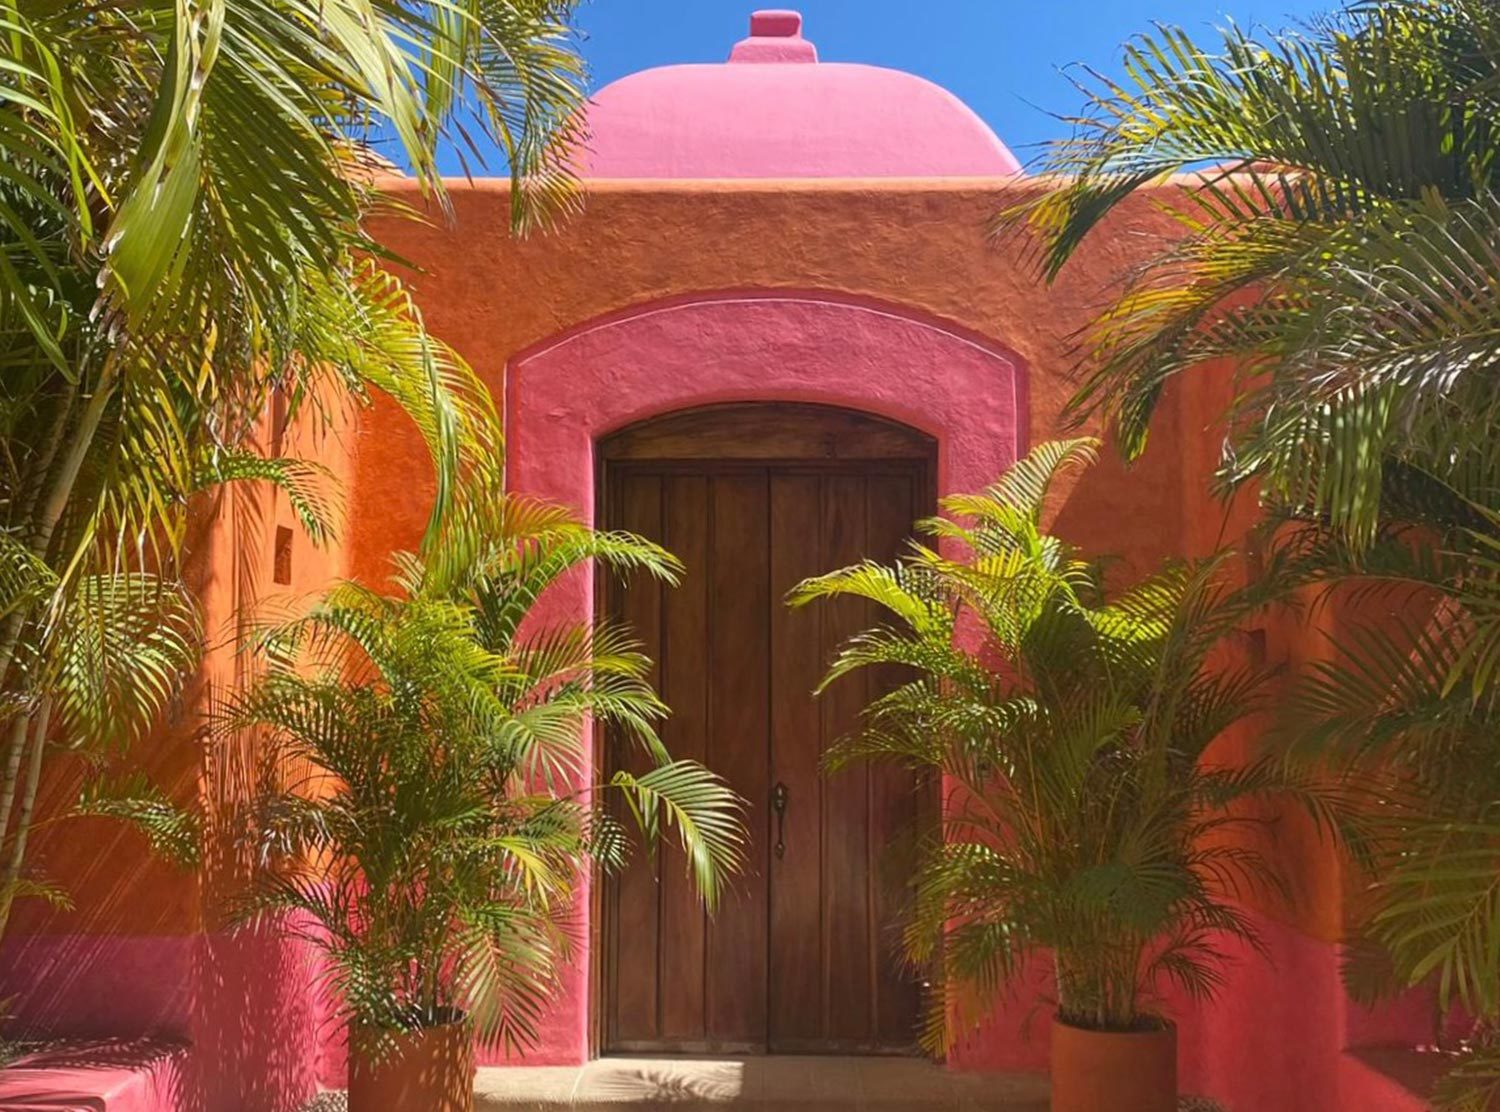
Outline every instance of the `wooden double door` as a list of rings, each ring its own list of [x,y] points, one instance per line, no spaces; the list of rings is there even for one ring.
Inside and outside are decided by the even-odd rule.
[[[673,756],[704,761],[746,798],[750,836],[746,869],[713,916],[705,915],[676,847],[636,856],[603,890],[600,1043],[605,1052],[913,1053],[920,1000],[919,977],[900,960],[898,912],[906,881],[899,854],[931,812],[930,800],[909,771],[863,765],[826,775],[819,764],[824,748],[851,730],[883,677],[862,675],[842,679],[818,699],[812,695],[841,641],[877,618],[870,606],[847,599],[790,611],[784,595],[802,579],[865,559],[889,560],[899,552],[917,519],[932,512],[932,443],[908,429],[844,411],[802,406],[727,406],[680,414],[628,431],[602,444],[602,520],[661,542],[685,563],[687,576],[676,589],[641,580],[605,587],[609,611],[632,626],[655,662],[657,687],[673,713],[662,734]],[[604,758],[613,767],[635,767],[639,759],[621,739],[607,739]]]

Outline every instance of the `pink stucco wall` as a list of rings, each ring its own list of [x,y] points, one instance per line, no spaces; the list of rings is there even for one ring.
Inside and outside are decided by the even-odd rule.
[[[1272,917],[1244,907],[1264,946],[1264,954],[1236,939],[1222,938],[1224,987],[1212,1001],[1194,1001],[1178,991],[1166,991],[1159,1008],[1178,1024],[1179,1087],[1183,1093],[1212,1097],[1232,1112],[1424,1112],[1427,1102],[1348,1052],[1358,1047],[1402,1047],[1425,1043],[1430,1035],[1430,1004],[1419,993],[1371,1011],[1351,1001],[1341,987],[1338,947],[1310,936]],[[1013,993],[960,1041],[948,1058],[954,1068],[983,1071],[1046,1071],[1049,1057],[1047,998],[1051,992],[1047,963],[1038,961]]]
[[[323,993],[314,990],[321,961],[305,943],[288,940],[267,930],[170,936],[36,935],[9,940],[0,950],[9,1019],[21,1033],[94,1041],[143,1037],[180,1042],[187,1048],[172,1061],[172,1101],[140,1104],[140,1112],[294,1112],[317,1087],[320,1078],[337,1078],[338,1070],[322,1061],[330,1052],[340,1053],[341,1032],[326,1014]],[[80,1091],[92,1084],[95,1097],[117,1088],[130,1098],[120,1108],[131,1109],[157,1089],[128,1081],[134,1067],[127,1061],[105,1070],[84,1055],[67,1083]],[[43,1080],[34,1075],[26,1083],[36,1088]],[[16,1096],[0,1086],[0,1096]]]
[[[1238,1112],[1324,1112],[1339,1108],[1336,1077],[1330,1067],[1341,1053],[1345,1002],[1339,983],[1336,950],[1268,916],[1244,908],[1266,948],[1263,956],[1238,940],[1223,938],[1225,989],[1215,1000],[1199,1003],[1167,988],[1159,1005],[1179,1026],[1179,1079],[1183,1092],[1216,1097]],[[1049,964],[1038,961],[1019,987],[957,1045],[949,1061],[958,1068],[976,1070],[1046,1070],[1048,1061]]]
[[[594,441],[632,423],[675,410],[741,400],[813,402],[861,410],[899,421],[934,436],[939,442],[939,484],[944,490],[981,487],[1015,458],[1025,420],[1024,375],[1017,356],[955,324],[912,309],[832,291],[728,292],[685,296],[627,309],[569,330],[516,356],[506,369],[505,386],[509,483],[515,489],[563,501],[593,518]]]
[[[172,1101],[144,1106],[151,1112],[295,1112],[316,1089],[326,1033],[324,998],[315,988],[319,961],[305,943],[265,931],[227,931],[221,900],[227,883],[222,847],[211,846],[204,870],[183,870],[159,860],[136,830],[108,820],[65,821],[40,831],[33,863],[68,888],[77,908],[63,911],[33,904],[20,909],[0,949],[0,1011],[19,1034],[101,1039],[165,1038],[191,1044],[171,1065]],[[316,547],[295,533],[290,584],[273,584],[275,528],[298,528],[285,496],[254,484],[237,484],[201,499],[186,544],[185,577],[197,594],[212,641],[173,718],[135,751],[154,780],[181,799],[223,804],[248,790],[246,765],[202,741],[203,715],[244,677],[247,664],[233,634],[266,613],[258,608],[275,596],[278,609],[312,596],[344,570],[342,546]],[[321,460],[337,483],[346,481],[349,458],[342,426],[326,429],[305,421],[285,431],[286,451]],[[78,771],[60,758],[45,789],[44,813],[57,814],[77,799]],[[132,1069],[123,1064],[117,1069],[75,1069],[66,1084],[95,1087],[90,1099],[103,1102]],[[131,1101],[157,1091],[154,1072],[130,1090]],[[77,1107],[114,1109],[79,1099]]]

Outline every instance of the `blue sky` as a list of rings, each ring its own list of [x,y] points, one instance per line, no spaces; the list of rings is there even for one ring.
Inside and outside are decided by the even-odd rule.
[[[1064,130],[1049,114],[1076,110],[1079,99],[1060,70],[1079,61],[1110,72],[1117,67],[1120,43],[1159,20],[1206,34],[1229,19],[1243,26],[1282,28],[1337,5],[1337,0],[948,0],[938,3],[903,0],[736,0],[585,0],[578,15],[596,87],[636,70],[669,63],[723,61],[732,43],[746,34],[749,12],[756,7],[797,7],[805,16],[805,32],[825,60],[866,62],[915,72],[951,89],[981,114],[1025,163],[1035,154],[1037,144]],[[456,160],[444,170],[457,171]]]

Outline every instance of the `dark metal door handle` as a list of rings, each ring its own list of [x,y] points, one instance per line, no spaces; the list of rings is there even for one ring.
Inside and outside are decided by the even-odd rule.
[[[772,792],[772,805],[777,815],[777,841],[774,847],[775,856],[779,859],[784,858],[786,848],[784,840],[784,827],[785,815],[789,797],[789,790],[784,783],[778,781]]]

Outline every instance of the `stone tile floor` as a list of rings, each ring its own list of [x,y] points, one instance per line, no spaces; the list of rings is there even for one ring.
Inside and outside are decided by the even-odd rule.
[[[732,1109],[785,1112],[1047,1112],[1048,1088],[1045,1078],[1022,1074],[974,1074],[949,1071],[928,1062],[912,1059],[797,1057],[659,1059],[620,1057],[600,1059],[581,1067],[524,1067],[480,1069],[476,1082],[476,1112],[537,1112],[565,1108],[580,1112],[619,1112],[624,1105],[661,1112],[725,1112]],[[328,1093],[317,1099],[305,1112],[343,1112],[342,1094]],[[1182,1103],[1183,1112],[1215,1112],[1215,1105],[1189,1098]]]

